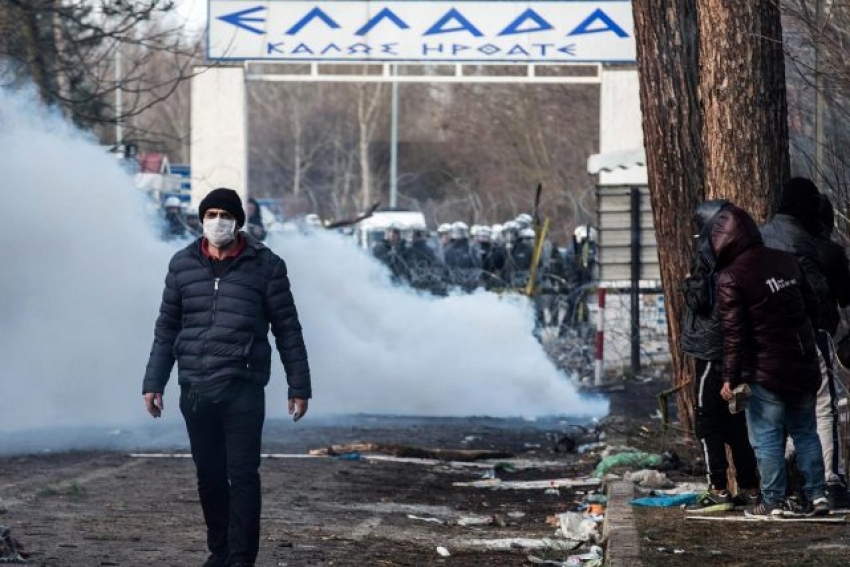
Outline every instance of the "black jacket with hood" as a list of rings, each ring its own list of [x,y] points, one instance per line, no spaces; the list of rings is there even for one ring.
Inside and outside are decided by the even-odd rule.
[[[789,402],[802,394],[815,394],[821,382],[811,317],[816,316],[817,302],[794,257],[787,253],[764,246],[757,225],[746,212],[731,205],[714,218],[711,234],[711,241],[719,272],[718,281],[718,307],[722,324],[724,350],[722,379],[733,387],[742,382],[756,382]]]
[[[723,355],[723,343],[721,326],[716,299],[717,274],[715,257],[711,247],[710,237],[714,219],[718,213],[732,204],[725,200],[711,200],[700,204],[695,213],[694,220],[698,233],[689,273],[683,285],[683,291],[686,308],[682,327],[681,342],[682,351],[699,360],[720,361]]]
[[[201,251],[202,239],[198,239],[174,255],[170,262],[159,316],[156,322],[153,343],[143,385],[143,393],[163,392],[176,359],[178,365],[178,380],[181,385],[204,387],[233,380],[243,380],[263,385],[267,385],[270,375],[271,351],[268,336],[270,327],[287,376],[290,398],[311,398],[311,381],[306,349],[284,261],[256,239],[241,231],[240,236],[246,240],[245,248],[221,277],[214,277],[211,261]]]

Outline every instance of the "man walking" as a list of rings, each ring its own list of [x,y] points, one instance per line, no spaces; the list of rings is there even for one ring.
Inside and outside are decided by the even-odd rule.
[[[240,198],[234,190],[219,188],[209,193],[200,203],[199,216],[203,225],[203,236],[175,254],[170,263],[143,387],[146,409],[156,419],[163,411],[163,392],[176,359],[181,390],[180,408],[185,420],[197,473],[199,495],[207,529],[207,543],[211,554],[204,567],[253,566],[259,549],[261,499],[259,469],[262,431],[265,414],[264,388],[270,377],[271,351],[267,333],[271,329],[286,372],[289,388],[289,412],[297,422],[306,412],[312,392],[307,355],[284,261],[253,237],[239,230],[245,225],[245,215]]]

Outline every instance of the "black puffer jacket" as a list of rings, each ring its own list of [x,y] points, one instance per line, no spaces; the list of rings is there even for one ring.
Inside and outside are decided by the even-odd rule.
[[[793,255],[763,246],[757,225],[745,211],[733,206],[719,212],[713,224],[711,240],[719,271],[718,284],[718,300],[724,344],[723,379],[733,387],[742,382],[755,382],[783,398],[790,400],[804,393],[815,394],[820,384],[820,374],[811,319],[817,306],[814,294]]]
[[[311,398],[311,382],[307,355],[284,261],[261,243],[245,233],[240,233],[247,245],[221,278],[214,277],[210,260],[201,252],[201,238],[176,253],[170,262],[153,344],[143,384],[144,392],[163,392],[175,360],[178,364],[178,378],[181,385],[206,385],[233,379],[244,380],[264,385],[268,383],[270,375],[271,351],[268,336],[270,326],[287,375],[290,398]]]
[[[695,223],[699,232],[689,274],[684,281],[683,290],[686,308],[682,327],[681,342],[681,350],[691,356],[700,360],[717,361],[722,360],[723,344],[721,324],[717,307],[716,296],[717,279],[716,264],[710,240],[713,221],[717,214],[732,203],[725,200],[711,200],[700,204],[695,213]]]
[[[761,233],[765,246],[791,253],[796,257],[805,276],[814,291],[819,303],[817,319],[812,322],[819,329],[824,328],[834,309],[834,303],[830,296],[829,286],[818,257],[818,251],[814,237],[807,231],[801,221],[789,214],[777,214],[761,228]]]

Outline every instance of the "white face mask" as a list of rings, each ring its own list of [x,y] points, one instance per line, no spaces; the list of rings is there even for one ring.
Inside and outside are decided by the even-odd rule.
[[[230,243],[235,239],[235,233],[236,221],[232,219],[225,219],[218,217],[203,220],[203,234],[212,245],[218,248],[224,247]]]

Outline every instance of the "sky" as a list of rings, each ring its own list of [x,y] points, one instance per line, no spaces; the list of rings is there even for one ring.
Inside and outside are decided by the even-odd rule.
[[[207,10],[208,0],[176,0],[175,5],[175,9],[179,18],[183,21],[188,22],[188,25],[194,28],[201,29],[205,26]]]

